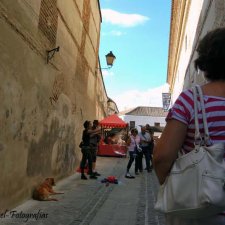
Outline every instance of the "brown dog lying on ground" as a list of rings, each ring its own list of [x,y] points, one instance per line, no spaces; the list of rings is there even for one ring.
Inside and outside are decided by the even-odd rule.
[[[58,201],[58,200],[54,198],[50,198],[50,195],[59,194],[63,194],[63,192],[56,192],[53,190],[53,186],[55,186],[55,183],[54,178],[46,178],[44,182],[39,185],[34,191],[33,194],[33,198],[34,200],[45,201]]]

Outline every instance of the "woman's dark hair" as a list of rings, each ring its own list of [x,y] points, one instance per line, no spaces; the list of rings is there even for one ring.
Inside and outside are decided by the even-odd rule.
[[[134,133],[138,134],[138,130],[135,128],[134,127],[131,131],[131,134],[135,134]]]
[[[91,121],[88,121],[86,120],[83,125],[86,130],[89,126],[90,122]]]
[[[99,123],[99,121],[98,120],[94,120],[93,122],[94,123],[92,124],[97,126]]]
[[[208,80],[212,81],[219,80],[225,80],[225,28],[218,28],[206,34],[203,38],[199,43],[198,48],[197,46],[198,57],[195,61],[195,68],[205,72],[205,76]]]

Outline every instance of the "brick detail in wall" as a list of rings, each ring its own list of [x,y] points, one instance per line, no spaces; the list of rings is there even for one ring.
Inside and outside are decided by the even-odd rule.
[[[89,30],[90,16],[91,11],[90,4],[90,0],[84,0],[83,5],[82,19],[83,25],[82,37],[81,44],[81,55],[85,54],[84,53],[86,38],[86,36]]]
[[[39,25],[38,23],[39,28],[43,33],[49,41],[51,47],[54,47],[56,43],[56,39],[58,22],[58,21],[57,0],[42,0],[41,3],[39,18]]]
[[[83,21],[84,27],[86,31],[87,33],[89,29],[89,24],[91,12],[90,0],[84,0],[83,7],[82,19]]]

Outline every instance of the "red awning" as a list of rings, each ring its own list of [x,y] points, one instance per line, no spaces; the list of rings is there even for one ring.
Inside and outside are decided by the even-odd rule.
[[[99,122],[100,125],[105,128],[124,128],[128,126],[128,124],[126,123],[115,114],[114,114],[110,116],[105,118]]]

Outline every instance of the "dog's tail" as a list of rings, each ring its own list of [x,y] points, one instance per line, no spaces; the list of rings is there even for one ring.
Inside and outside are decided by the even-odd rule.
[[[35,189],[34,190],[32,196],[33,199],[36,200],[40,200],[39,197],[38,191]]]

